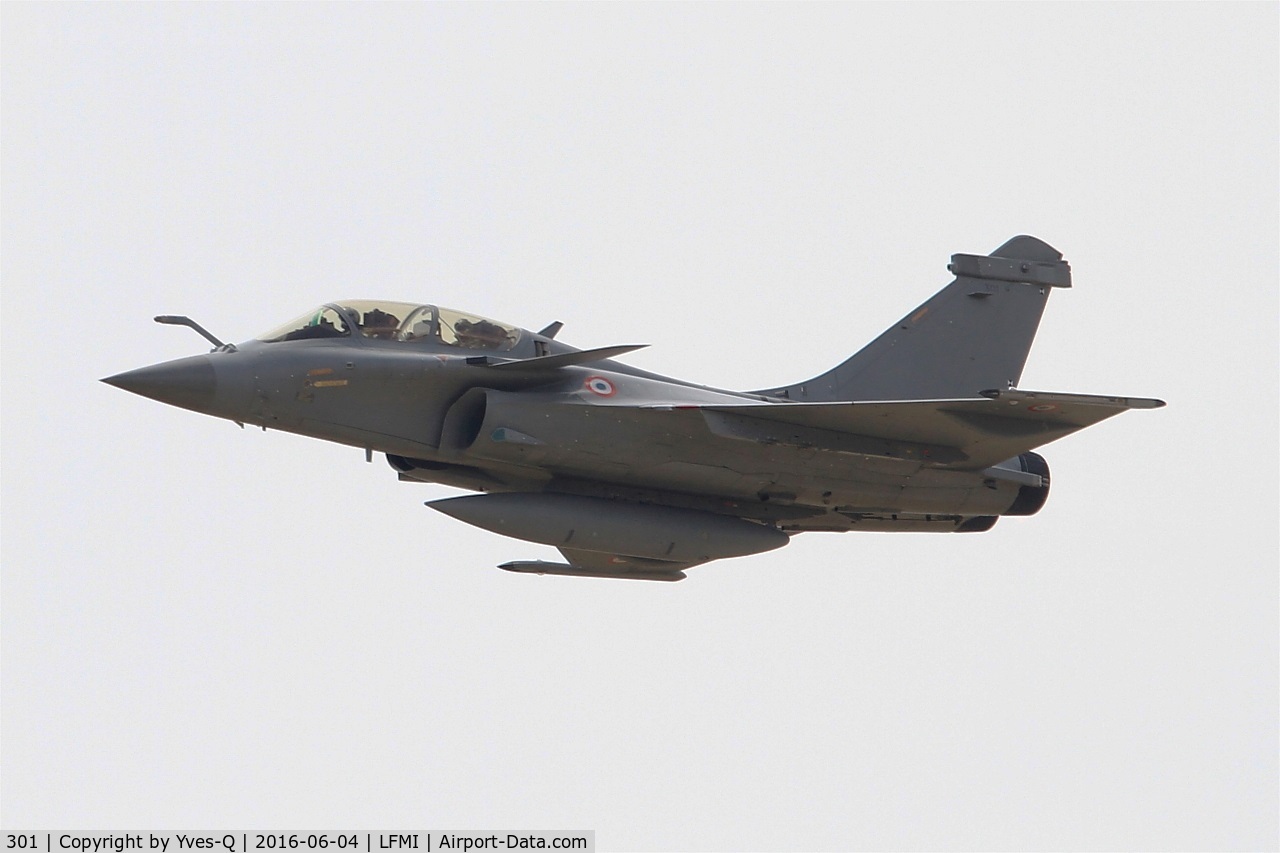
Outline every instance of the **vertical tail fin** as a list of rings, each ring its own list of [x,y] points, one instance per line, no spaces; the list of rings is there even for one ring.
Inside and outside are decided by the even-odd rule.
[[[1071,286],[1069,265],[1055,249],[1035,237],[1016,236],[987,256],[955,254],[949,267],[956,279],[841,365],[804,383],[758,393],[800,401],[897,400],[972,397],[985,390],[1010,388],[1018,383],[1051,288]]]

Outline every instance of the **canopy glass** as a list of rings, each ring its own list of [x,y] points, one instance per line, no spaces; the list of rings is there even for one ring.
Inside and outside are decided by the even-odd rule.
[[[259,341],[276,342],[323,338],[351,337],[353,331],[366,338],[410,343],[430,341],[460,348],[505,351],[512,349],[521,337],[519,328],[475,315],[430,305],[370,300],[350,300],[321,307],[260,336]]]

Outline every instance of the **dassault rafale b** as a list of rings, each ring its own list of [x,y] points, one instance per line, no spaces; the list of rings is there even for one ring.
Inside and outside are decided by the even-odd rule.
[[[672,581],[707,561],[769,551],[808,531],[981,532],[1005,516],[1034,515],[1049,496],[1049,467],[1034,449],[1126,410],[1162,407],[1160,400],[1019,390],[1017,386],[1049,293],[1072,285],[1069,265],[1055,249],[1033,237],[1019,235],[988,255],[952,255],[952,282],[843,363],[805,382],[745,392],[712,388],[630,367],[615,360],[638,345],[579,350],[556,340],[558,321],[536,332],[437,305],[363,300],[331,302],[243,344],[224,344],[187,317],[161,316],[157,322],[190,326],[214,344],[213,351],[110,376],[104,382],[159,401],[232,421],[307,435],[383,454],[402,480],[439,483],[479,493],[428,502],[432,508],[483,529],[557,548],[566,562],[516,561],[500,566],[514,572]]]

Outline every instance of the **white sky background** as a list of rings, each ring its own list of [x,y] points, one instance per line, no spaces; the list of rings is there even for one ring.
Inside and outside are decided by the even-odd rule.
[[[1277,18],[1277,5],[275,6],[271,5],[3,5],[3,825],[12,828],[597,828],[600,849],[1250,849],[1279,844],[1277,808]],[[186,312],[223,339],[244,340],[326,300],[357,296],[441,302],[534,328],[563,319],[562,339],[581,347],[651,342],[630,364],[719,386],[756,389],[804,379],[841,360],[946,283],[951,252],[985,253],[1019,232],[1047,239],[1072,262],[1075,289],[1054,293],[1021,385],[1033,389],[1164,397],[1168,409],[1127,414],[1046,448],[1055,483],[1045,511],[977,535],[804,535],[781,551],[708,565],[675,585],[511,575],[492,567],[511,558],[556,558],[553,550],[478,531],[421,506],[448,489],[398,483],[383,460],[297,436],[246,430],[102,386],[98,377],[208,349],[191,331],[153,325],[153,314]]]

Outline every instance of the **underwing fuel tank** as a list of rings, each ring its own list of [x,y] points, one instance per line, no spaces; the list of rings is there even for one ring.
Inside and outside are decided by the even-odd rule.
[[[592,497],[535,493],[491,493],[450,498],[427,502],[427,506],[474,526],[511,537],[557,547],[680,563],[691,563],[754,554],[779,548],[789,541],[788,535],[775,528],[736,518],[696,510],[643,504],[633,504]]]

